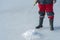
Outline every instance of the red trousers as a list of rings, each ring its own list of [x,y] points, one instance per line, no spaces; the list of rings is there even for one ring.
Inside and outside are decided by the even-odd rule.
[[[53,4],[38,4],[39,10],[39,11],[43,12],[47,11],[45,12],[53,12]]]
[[[49,19],[53,19],[54,17],[53,6],[53,4],[38,4],[38,7],[40,12],[44,12],[44,14],[42,13],[40,13],[40,17],[42,14],[44,17],[45,12],[47,12],[48,16]]]

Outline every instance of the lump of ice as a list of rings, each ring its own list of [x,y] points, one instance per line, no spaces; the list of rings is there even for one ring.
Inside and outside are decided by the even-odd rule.
[[[29,40],[33,40],[40,39],[40,33],[36,31],[33,29],[34,30],[29,30],[23,33],[22,35],[25,39]]]

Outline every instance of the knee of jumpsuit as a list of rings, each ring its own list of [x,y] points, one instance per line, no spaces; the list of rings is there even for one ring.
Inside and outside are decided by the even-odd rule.
[[[44,18],[45,14],[45,12],[40,12],[39,10],[39,14],[40,16],[38,17],[43,18]]]
[[[54,12],[47,12],[48,18],[50,19],[54,19]]]

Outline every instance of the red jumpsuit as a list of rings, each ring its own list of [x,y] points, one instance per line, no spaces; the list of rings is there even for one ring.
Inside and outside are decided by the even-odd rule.
[[[53,0],[37,0],[38,4],[39,12],[40,16],[44,16],[46,11],[46,14],[47,12],[48,18],[53,19],[54,17],[53,6]],[[44,12],[44,13],[43,14],[43,12]]]

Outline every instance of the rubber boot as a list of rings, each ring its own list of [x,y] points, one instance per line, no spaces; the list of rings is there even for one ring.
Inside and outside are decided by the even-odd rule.
[[[53,23],[53,19],[51,19],[49,20],[50,24],[50,29],[51,31],[54,30]]]
[[[39,25],[35,28],[38,29],[43,27],[42,23],[43,25],[43,19],[45,18],[41,17],[43,18],[39,18]]]

